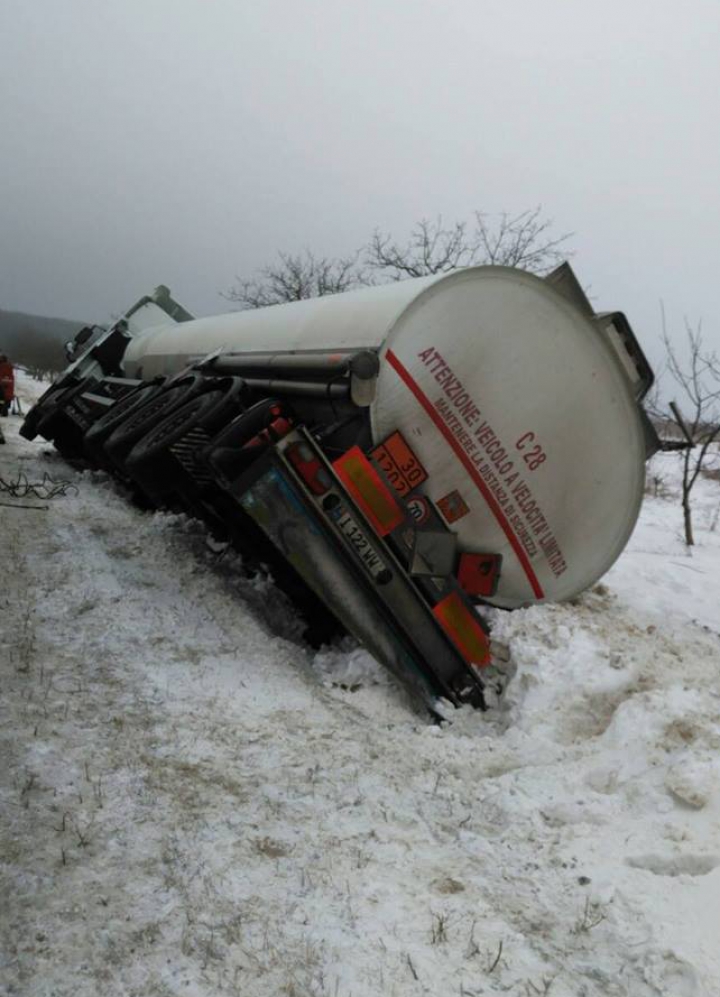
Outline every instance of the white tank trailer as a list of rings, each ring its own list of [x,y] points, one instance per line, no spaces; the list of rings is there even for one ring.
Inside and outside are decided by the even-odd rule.
[[[172,384],[192,370],[208,378],[241,378],[252,400],[281,399],[319,440],[344,422],[343,449],[358,444],[420,525],[430,516],[453,536],[459,555],[493,552],[502,566],[495,590],[484,594],[483,601],[506,609],[575,597],[601,577],[620,555],[635,525],[643,496],[645,461],[659,444],[641,403],[654,378],[625,316],[619,312],[595,313],[568,263],[543,278],[509,267],[481,266],[331,296],[194,320],[161,289],[138,304],[76,362],[50,393],[106,380],[113,404],[120,385]],[[26,435],[44,432],[37,413],[29,414]],[[103,348],[112,358],[112,370],[102,358]]]
[[[566,265],[553,282],[510,267],[471,268],[332,296],[213,317],[149,331],[132,340],[125,354],[125,371],[132,378],[174,374],[205,354],[290,353],[294,351],[373,350],[381,363],[367,411],[374,444],[399,429],[429,474],[418,491],[437,506],[444,501],[463,551],[495,551],[503,555],[502,577],[492,602],[504,608],[572,598],[601,578],[621,553],[635,525],[643,495],[648,429],[640,403],[653,378],[624,315],[596,315]]]

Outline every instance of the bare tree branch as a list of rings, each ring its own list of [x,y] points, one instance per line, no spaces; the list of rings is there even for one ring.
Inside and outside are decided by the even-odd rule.
[[[476,231],[483,262],[499,265],[516,267],[538,273],[547,273],[570,254],[561,249],[569,238],[569,234],[553,237],[550,233],[552,221],[541,217],[541,208],[537,207],[514,216],[503,213],[498,225],[492,229],[485,214],[476,213]]]
[[[466,222],[458,221],[446,228],[440,216],[433,221],[423,219],[413,229],[407,242],[400,244],[377,229],[366,250],[365,262],[372,273],[395,280],[446,272],[465,266],[484,264],[493,264],[517,267],[539,273],[547,273],[570,253],[562,250],[570,235],[551,236],[552,220],[541,217],[541,207],[514,215],[502,214],[498,223],[493,226],[488,215],[476,211],[474,229],[469,233]]]
[[[394,281],[449,271],[472,263],[476,245],[466,237],[466,224],[458,221],[450,228],[443,228],[442,218],[433,221],[422,219],[414,228],[407,243],[400,245],[389,236],[376,230],[366,250],[366,264],[372,272]]]
[[[270,305],[339,293],[365,283],[363,270],[359,263],[359,252],[352,256],[333,259],[316,256],[308,250],[300,254],[278,253],[279,261],[259,269],[258,276],[249,279],[238,278],[235,285],[225,296],[228,300],[238,303],[244,309],[262,308]]]
[[[717,454],[714,445],[720,438],[720,360],[715,352],[704,350],[701,323],[694,329],[685,320],[685,340],[687,347],[687,360],[682,359],[668,334],[664,310],[662,308],[662,339],[665,347],[667,370],[682,392],[682,406],[675,403],[676,409],[682,410],[681,421],[676,416],[674,420],[684,434],[692,440],[694,447],[683,451],[682,505],[683,509],[686,545],[692,546],[694,542],[692,519],[691,492],[703,470]]]
[[[563,250],[570,235],[552,236],[552,221],[543,217],[539,207],[516,215],[502,214],[494,226],[485,213],[475,212],[472,230],[464,220],[445,226],[440,215],[434,220],[423,219],[414,226],[407,241],[401,243],[378,229],[374,232],[368,245],[354,255],[338,258],[317,257],[308,250],[300,254],[278,253],[278,261],[262,268],[251,278],[238,278],[235,285],[225,296],[243,308],[258,308],[279,303],[338,293],[360,286],[448,272],[469,265],[492,264],[517,267],[541,274],[548,272],[571,253]]]

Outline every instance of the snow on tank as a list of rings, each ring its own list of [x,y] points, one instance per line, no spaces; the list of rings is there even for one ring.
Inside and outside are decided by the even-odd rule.
[[[638,357],[652,377],[639,349],[634,357],[627,352],[628,325],[623,339],[614,323],[594,314],[568,266],[562,275],[572,294],[560,293],[556,283],[509,267],[478,267],[332,296],[198,320],[147,333],[131,342],[125,357],[126,374],[145,377],[176,372],[191,361],[220,348],[235,352],[355,348],[378,349],[381,361],[375,397],[369,411],[373,440],[379,442],[398,429],[430,475],[419,490],[443,512],[464,551],[502,553],[505,562],[495,604],[508,607],[572,598],[606,573],[626,544],[637,518],[643,494],[646,445],[637,375]]]

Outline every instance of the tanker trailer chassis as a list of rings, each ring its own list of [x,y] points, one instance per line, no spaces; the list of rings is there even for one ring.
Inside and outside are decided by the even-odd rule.
[[[347,376],[347,391],[340,391],[337,353],[331,362],[336,423],[310,428],[297,418],[298,388],[306,414],[328,403],[327,389],[310,391],[308,377],[324,366],[319,356],[292,357],[296,377],[288,389],[294,400],[264,396],[271,388],[282,393],[283,379],[258,385],[247,359],[208,357],[171,378],[148,381],[93,374],[64,385],[62,402],[50,391],[52,422],[42,415],[42,398],[29,417],[27,436],[44,426],[61,452],[76,463],[104,468],[130,486],[140,506],[184,511],[205,521],[216,538],[230,542],[252,566],[266,566],[309,624],[308,637],[314,644],[338,632],[350,633],[399,679],[414,699],[437,716],[447,715],[446,704],[484,708],[501,694],[510,674],[491,656],[489,630],[473,603],[495,590],[502,562],[498,555],[458,554],[456,537],[437,512],[412,486],[428,477],[399,433],[366,451],[349,440],[357,440],[357,407],[349,400],[352,369],[367,373],[373,363],[351,350],[340,365]]]

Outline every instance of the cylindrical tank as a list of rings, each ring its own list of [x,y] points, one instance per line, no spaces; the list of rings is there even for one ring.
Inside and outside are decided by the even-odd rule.
[[[192,321],[147,332],[130,344],[125,357],[126,374],[145,377],[174,373],[193,359],[220,348],[242,352],[370,348],[379,351],[380,370],[369,418],[375,444],[399,430],[429,475],[418,490],[435,504],[458,537],[461,551],[503,554],[503,570],[495,604],[510,607],[570,598],[588,587],[606,571],[624,548],[636,521],[643,495],[645,446],[642,418],[628,363],[588,309],[577,307],[542,278],[508,267],[477,267],[338,295]]]

